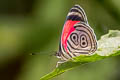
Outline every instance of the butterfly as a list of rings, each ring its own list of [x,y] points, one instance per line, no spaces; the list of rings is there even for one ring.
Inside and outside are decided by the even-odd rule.
[[[62,32],[59,45],[59,49],[57,53],[56,54],[57,57],[61,59],[62,60],[57,63],[62,63],[69,60],[70,59],[74,57],[76,57],[82,55],[92,55],[97,49],[97,44],[96,35],[94,33],[93,29],[89,26],[88,22],[87,17],[83,9],[78,5],[74,5],[70,10],[67,16]]]

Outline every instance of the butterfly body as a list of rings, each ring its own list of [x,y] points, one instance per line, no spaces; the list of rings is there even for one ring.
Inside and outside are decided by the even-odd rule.
[[[70,11],[67,16],[63,29],[60,40],[59,49],[59,50],[56,55],[57,55],[57,57],[61,59],[63,61],[67,61],[73,57],[79,56],[82,55],[88,55],[92,54],[96,51],[97,47],[97,42],[96,37],[92,28],[89,26],[86,15],[84,11],[79,5],[75,5],[74,7],[70,9]]]

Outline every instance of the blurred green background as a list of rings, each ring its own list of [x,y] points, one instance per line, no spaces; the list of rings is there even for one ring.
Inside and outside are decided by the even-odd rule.
[[[50,56],[55,53],[53,52],[58,50],[59,40],[62,28],[67,14],[70,8],[76,4],[79,4],[85,11],[88,17],[88,20],[90,25],[94,30],[98,39],[100,39],[100,36],[108,32],[108,30],[112,29],[113,30],[119,30],[120,28],[120,0],[0,0],[0,80],[39,80],[40,77],[48,73],[54,69],[58,60],[55,56]],[[53,79],[54,80],[120,80],[120,72],[119,65],[120,57],[115,57],[107,59],[106,59],[92,63],[86,64],[76,68],[61,75]],[[38,55],[28,55],[31,53],[41,53]]]

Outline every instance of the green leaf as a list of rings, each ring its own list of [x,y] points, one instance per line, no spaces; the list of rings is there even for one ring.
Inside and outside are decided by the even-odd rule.
[[[104,58],[113,57],[111,56],[116,56],[120,55],[120,31],[116,30],[110,30],[108,34],[102,36],[100,40],[98,42],[98,48],[96,52],[92,55],[87,55],[89,56],[83,55],[76,57],[75,57],[68,61],[64,63],[63,63],[56,68],[50,73],[40,78],[40,80],[47,80],[57,76],[63,73],[76,67],[86,63],[93,62],[104,59]]]

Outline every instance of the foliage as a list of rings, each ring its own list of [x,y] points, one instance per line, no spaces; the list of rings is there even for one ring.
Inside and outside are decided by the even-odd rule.
[[[54,72],[53,72],[47,75],[46,78],[51,78],[63,73],[65,71],[67,72],[63,75],[62,75],[52,79],[57,80],[110,80],[120,80],[120,75],[119,77],[120,72],[119,68],[120,64],[119,62],[120,60],[120,56],[116,57],[108,58],[105,57],[117,56],[112,54],[117,52],[115,51],[120,49],[118,47],[119,43],[118,41],[119,37],[113,37],[115,36],[119,36],[119,35],[118,31],[110,31],[111,35],[105,35],[110,30],[120,30],[120,0],[0,0],[0,72],[1,80],[39,80],[40,76],[42,76],[51,71],[56,71],[54,75]],[[95,33],[98,40],[98,49],[95,54],[93,56],[97,58],[92,59],[92,56],[83,56],[78,57],[65,63],[60,65],[59,67],[55,69],[55,66],[58,59],[55,57],[49,56],[51,55],[53,51],[57,51],[59,46],[59,42],[60,36],[66,16],[70,8],[75,4],[79,4],[85,11],[88,18],[88,21],[90,25],[94,30]],[[77,66],[81,65],[84,63],[88,63],[87,60],[91,60],[92,63],[88,64],[78,67]],[[33,55],[35,56],[28,55],[31,53],[38,53],[41,55]],[[83,61],[85,58],[85,62],[81,62],[81,58]],[[98,58],[97,57],[97,56],[101,56],[101,58]],[[69,69],[74,69],[72,70],[68,72]],[[100,35],[104,35],[102,38]],[[103,60],[100,60],[103,59],[103,58],[107,58]],[[95,59],[96,59],[100,59],[96,61]],[[72,68],[76,67],[76,69]],[[112,56],[107,56],[110,55]]]
[[[120,55],[120,31],[114,30],[110,30],[109,33],[101,37],[101,38],[98,42],[98,50],[92,55],[87,56],[83,55],[76,57],[64,63],[63,63],[56,68],[50,73],[46,75],[39,79],[42,80],[47,80],[59,75],[69,70],[73,69],[73,68],[81,65],[86,63],[98,61],[96,60],[102,60],[102,59],[114,56],[116,56]]]

